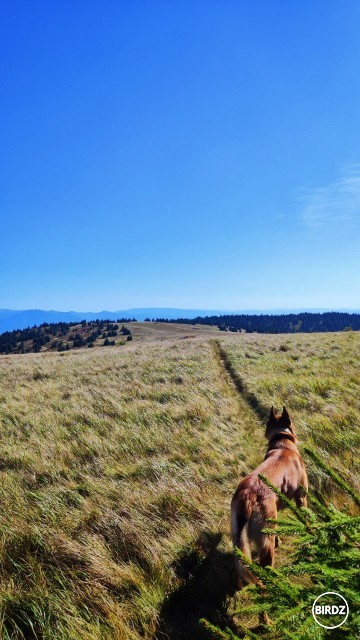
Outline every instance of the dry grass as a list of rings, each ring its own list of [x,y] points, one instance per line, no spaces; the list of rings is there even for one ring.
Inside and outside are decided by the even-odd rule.
[[[136,342],[166,341],[170,339],[176,339],[180,338],[184,339],[202,336],[207,337],[218,337],[220,333],[218,328],[210,325],[196,325],[173,323],[149,322],[137,322],[124,325],[131,330],[132,334]]]
[[[355,350],[359,345],[358,333],[295,336],[221,335],[220,340],[246,391],[239,395],[230,382],[208,333],[200,331],[195,339],[173,339],[112,349],[97,349],[58,354],[8,356],[0,358],[0,505],[0,633],[2,638],[75,639],[204,638],[196,620],[202,616],[227,620],[225,597],[229,590],[231,560],[228,536],[229,500],[238,480],[261,460],[265,446],[261,414],[262,406],[289,404],[301,439],[312,443],[354,482],[354,429],[359,412]]]
[[[197,541],[209,531],[227,532],[229,495],[242,465],[238,461],[239,450],[228,445],[239,442],[240,417],[234,393],[219,375],[218,363],[208,341],[183,340],[152,346],[70,353],[2,357],[0,370],[1,382],[0,415],[1,422],[0,495],[2,509],[0,582],[3,637],[22,637],[16,628],[23,629],[26,638],[150,638],[159,625],[159,612],[166,595],[184,582],[177,574],[177,561],[193,549],[201,555],[208,546]]]

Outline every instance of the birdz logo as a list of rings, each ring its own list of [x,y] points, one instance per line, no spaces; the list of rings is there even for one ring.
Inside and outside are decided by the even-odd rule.
[[[312,607],[312,614],[317,624],[326,629],[334,629],[343,625],[345,622],[349,614],[349,609],[348,604],[344,597],[335,592],[326,592],[317,597]]]

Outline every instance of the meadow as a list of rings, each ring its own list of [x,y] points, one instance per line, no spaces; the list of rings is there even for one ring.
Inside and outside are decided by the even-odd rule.
[[[67,352],[1,356],[0,361],[0,508],[0,637],[5,639],[164,640],[209,638],[199,621],[202,616],[221,626],[237,629],[233,619],[232,556],[229,534],[229,502],[238,481],[260,462],[265,452],[264,419],[273,403],[279,410],[285,403],[293,417],[301,445],[310,444],[353,485],[358,485],[357,428],[360,413],[358,367],[359,333],[286,335],[226,334],[212,330],[151,326],[152,334],[140,322],[132,343],[110,349],[97,348]],[[336,504],[338,497],[331,481],[307,460],[312,486],[322,488]],[[285,562],[291,539],[278,553],[278,562]]]

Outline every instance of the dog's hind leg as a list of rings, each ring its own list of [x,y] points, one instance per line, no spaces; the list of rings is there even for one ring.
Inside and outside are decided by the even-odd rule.
[[[259,559],[261,567],[272,566],[274,565],[274,558],[276,542],[275,540],[275,536],[264,535],[259,546]],[[260,623],[267,625],[271,624],[271,620],[266,612],[263,612],[259,615]]]
[[[307,493],[305,488],[301,486],[297,490],[294,495],[295,500],[297,508],[307,507]]]
[[[259,562],[262,567],[271,566],[275,565],[274,564],[275,536],[264,536],[260,546],[259,547]]]
[[[248,535],[248,525],[250,514],[245,501],[237,500],[233,500],[231,507],[231,526],[232,540],[234,547],[238,548],[250,561],[252,560],[249,540]],[[252,583],[256,583],[259,581],[244,564],[239,557],[235,557],[235,580],[237,589],[240,589],[247,584]]]

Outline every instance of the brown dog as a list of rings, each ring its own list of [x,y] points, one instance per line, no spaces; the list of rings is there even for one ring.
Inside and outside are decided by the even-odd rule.
[[[267,452],[263,463],[241,481],[232,499],[231,510],[232,539],[234,546],[239,548],[251,561],[250,541],[254,542],[258,550],[260,563],[262,567],[274,565],[274,550],[278,543],[277,536],[262,533],[263,529],[270,526],[267,522],[267,518],[276,519],[278,509],[282,508],[281,501],[274,492],[259,478],[259,474],[263,474],[270,482],[289,498],[294,498],[298,507],[307,505],[306,495],[308,487],[307,475],[304,464],[296,445],[297,438],[289,414],[284,406],[281,416],[275,414],[272,406],[269,418],[267,422],[265,434],[269,442]],[[237,559],[237,583],[238,589],[249,582],[261,582]]]

